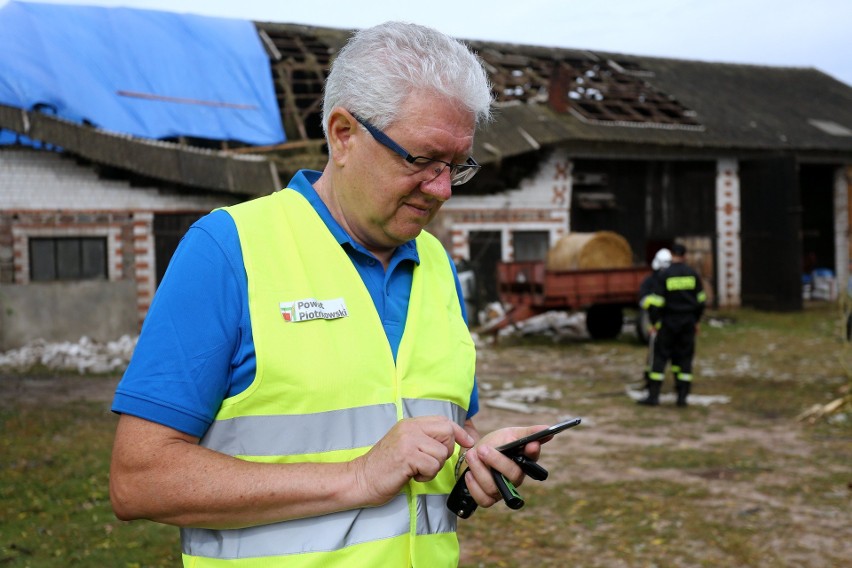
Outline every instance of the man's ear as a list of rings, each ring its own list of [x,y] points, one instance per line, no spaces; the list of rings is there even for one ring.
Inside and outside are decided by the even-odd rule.
[[[342,166],[346,161],[352,149],[352,145],[355,141],[355,135],[359,128],[358,123],[350,113],[341,107],[335,107],[329,115],[327,132],[328,134],[328,141],[331,157],[338,166]]]

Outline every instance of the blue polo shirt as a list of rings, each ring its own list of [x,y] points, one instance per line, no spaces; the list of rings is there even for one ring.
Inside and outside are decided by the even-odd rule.
[[[223,400],[244,391],[254,379],[256,362],[248,304],[247,280],[237,230],[232,218],[225,211],[215,211],[197,221],[186,233],[174,254],[145,319],[137,345],[127,369],[117,388],[112,407],[113,412],[130,414],[199,437],[203,436],[216,415]],[[414,266],[420,262],[414,240],[397,248],[387,269],[366,249],[354,241],[334,219],[311,185],[320,177],[320,172],[301,170],[288,185],[308,200],[351,259],[371,295],[395,359],[405,326]],[[473,416],[478,410],[478,391],[474,384],[468,415]],[[456,285],[463,316],[467,317],[457,274]]]

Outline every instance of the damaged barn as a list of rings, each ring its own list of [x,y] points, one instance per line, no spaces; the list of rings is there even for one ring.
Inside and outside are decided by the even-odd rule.
[[[637,265],[647,264],[657,249],[679,240],[691,251],[688,260],[700,273],[713,306],[798,310],[803,300],[802,277],[817,274],[828,287],[824,299],[836,295],[848,279],[849,261],[848,209],[852,160],[852,88],[815,69],[726,64],[473,40],[467,42],[483,60],[493,85],[495,120],[477,134],[473,154],[484,169],[474,180],[458,189],[431,227],[457,262],[477,275],[470,301],[474,313],[498,299],[495,275],[498,262],[540,261],[563,235],[608,230],[626,237]],[[273,125],[285,135],[261,144],[236,138],[174,133],[155,139],[125,132],[110,132],[78,117],[55,116],[37,100],[14,102],[0,93],[0,165],[4,170],[0,222],[1,347],[8,348],[39,336],[53,324],[37,308],[45,287],[69,286],[55,277],[34,284],[34,257],[43,255],[33,241],[97,239],[104,268],[95,277],[115,294],[75,292],[82,315],[107,298],[114,307],[132,302],[130,314],[108,330],[92,329],[93,321],[77,314],[62,340],[109,332],[114,336],[136,332],[181,232],[205,211],[277,190],[300,168],[321,168],[327,158],[321,125],[322,87],[331,62],[352,31],[284,23],[254,22],[249,31],[256,34],[273,104]],[[213,34],[205,45],[181,44],[185,50],[227,49],[222,37]],[[218,116],[223,108],[205,104],[204,111]],[[131,38],[135,27],[111,30]],[[227,68],[205,67],[211,73],[228,74]],[[144,11],[128,10],[122,16],[132,19]],[[69,29],[84,39],[91,30]]]

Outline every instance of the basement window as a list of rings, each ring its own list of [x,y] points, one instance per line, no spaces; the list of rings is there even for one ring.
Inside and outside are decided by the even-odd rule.
[[[29,239],[30,280],[38,282],[107,279],[107,244],[105,237],[39,237]]]

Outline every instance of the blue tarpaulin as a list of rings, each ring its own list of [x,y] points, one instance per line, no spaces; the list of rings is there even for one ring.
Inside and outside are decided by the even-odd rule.
[[[147,10],[33,3],[12,1],[0,9],[0,103],[28,110],[38,109],[77,122],[125,134],[155,139],[183,136],[220,140],[234,140],[256,145],[275,144],[285,140],[267,56],[251,21]]]

